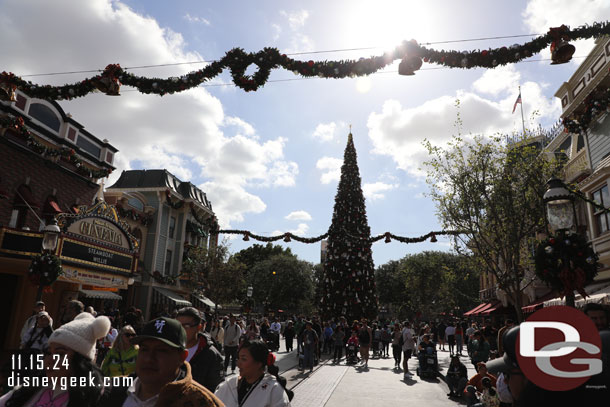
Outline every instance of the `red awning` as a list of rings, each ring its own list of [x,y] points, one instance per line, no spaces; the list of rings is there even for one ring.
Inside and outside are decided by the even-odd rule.
[[[471,316],[476,315],[482,315],[483,312],[491,308],[496,303],[486,303],[484,307],[483,307],[471,314]]]
[[[59,214],[63,212],[53,197],[49,197],[51,198],[48,198],[45,204],[43,211],[44,214],[48,214],[52,215]]]
[[[492,313],[498,309],[502,306],[501,302],[496,302],[488,308],[483,311],[477,313],[480,315],[484,316],[488,316]]]
[[[532,313],[541,308],[543,308],[543,304],[544,302],[554,298],[558,295],[554,292],[552,291],[548,293],[537,299],[529,305],[522,307],[522,311],[525,313]]]
[[[488,304],[486,303],[482,303],[484,304],[480,304],[474,308],[467,312],[462,315],[466,316],[469,316],[474,314]]]

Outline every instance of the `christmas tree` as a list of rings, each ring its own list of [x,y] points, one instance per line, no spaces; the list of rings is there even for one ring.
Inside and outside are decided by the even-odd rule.
[[[372,258],[370,235],[358,166],[356,152],[352,137],[351,131],[344,154],[344,160],[341,170],[341,176],[336,196],[332,222],[329,232],[326,260],[324,264],[324,281],[322,293],[321,310],[324,317],[329,318],[344,316],[350,321],[364,317],[373,318],[377,316],[378,303],[374,279],[374,266]]]

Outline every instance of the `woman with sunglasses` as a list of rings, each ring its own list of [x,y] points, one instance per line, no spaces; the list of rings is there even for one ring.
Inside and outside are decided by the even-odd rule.
[[[101,369],[104,375],[112,377],[117,376],[127,376],[135,371],[136,361],[138,353],[138,346],[131,343],[131,339],[137,335],[133,326],[127,325],[121,328],[110,349],[102,362]]]
[[[0,398],[0,407],[44,406],[63,407],[93,407],[99,405],[100,398],[103,390],[103,374],[94,362],[96,340],[105,336],[110,326],[110,322],[106,316],[95,318],[89,313],[82,312],[71,321],[56,329],[48,340],[48,347],[45,351],[41,366],[49,379],[47,387],[38,386],[18,386]],[[82,382],[81,378],[85,379],[87,386],[73,386],[65,385],[72,378],[77,378],[78,383]]]

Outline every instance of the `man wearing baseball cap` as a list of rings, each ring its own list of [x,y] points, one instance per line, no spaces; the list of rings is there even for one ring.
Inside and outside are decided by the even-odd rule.
[[[135,344],[139,344],[139,351],[136,363],[136,377],[132,386],[112,389],[102,405],[110,407],[187,406],[205,406],[216,407],[223,406],[222,402],[203,386],[192,379],[190,364],[186,360],[188,353],[186,346],[186,332],[178,320],[165,317],[160,317],[147,323],[140,334],[131,341]]]

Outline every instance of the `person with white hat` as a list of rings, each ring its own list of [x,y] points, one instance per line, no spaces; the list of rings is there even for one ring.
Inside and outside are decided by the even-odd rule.
[[[48,347],[44,352],[44,369],[49,380],[47,387],[38,387],[18,386],[0,398],[0,407],[9,407],[18,406],[29,407],[38,406],[69,407],[92,407],[98,405],[103,389],[103,375],[99,368],[94,364],[96,340],[104,336],[108,331],[110,324],[109,318],[102,316],[95,319],[90,313],[81,313],[72,320],[55,330],[48,339]],[[65,386],[71,377],[87,377],[87,383],[91,383],[91,377],[95,385],[79,386]]]

